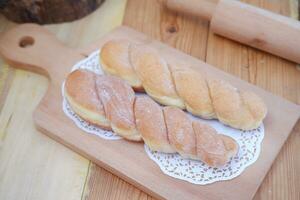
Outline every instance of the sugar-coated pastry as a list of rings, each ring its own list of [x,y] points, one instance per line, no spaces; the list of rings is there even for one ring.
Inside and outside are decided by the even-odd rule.
[[[75,113],[85,120],[91,123],[99,126],[104,129],[111,130],[109,120],[106,118],[103,106],[97,95],[95,85],[95,74],[87,70],[76,70],[69,74],[65,82],[64,89],[66,97],[71,107]]]
[[[162,108],[156,103],[148,97],[137,97],[135,103],[134,109],[137,128],[139,133],[141,134],[144,141],[149,147],[151,149],[157,151],[168,153],[174,153],[175,151],[171,146],[169,142],[166,125],[164,119]]]
[[[196,143],[197,155],[200,159],[200,160],[213,167],[217,167],[225,165],[230,159],[232,156],[236,155],[236,154],[238,150],[238,146],[236,142],[228,136],[220,135],[216,132],[216,130],[209,126],[198,121],[194,121],[193,126],[196,138]]]
[[[244,128],[249,130],[252,129],[257,128],[262,122],[263,120],[266,116],[267,112],[267,108],[261,98],[254,93],[249,91],[241,91],[240,94],[244,105],[248,110],[251,114],[253,121],[254,122],[250,125],[246,123],[244,126],[248,128]],[[242,128],[239,129],[243,129],[243,127]]]
[[[222,139],[225,146],[225,148],[227,152],[225,155],[227,161],[228,161],[233,157],[236,155],[237,155],[239,147],[236,141],[232,138],[228,136],[221,134],[217,135]]]
[[[230,125],[232,127],[244,130],[250,130],[258,127],[266,115],[267,111],[266,107],[262,100],[255,94],[251,92],[239,92],[238,90],[228,83],[220,80],[208,79],[208,83],[210,91],[210,93],[214,108],[214,111],[217,117],[222,123]]]
[[[76,70],[69,75],[66,80],[65,85],[66,96],[73,110],[84,119],[109,130],[110,126],[114,132],[128,140],[137,141],[143,140],[148,145],[150,149],[166,153],[173,153],[177,152],[184,157],[202,161],[212,167],[225,165],[237,152],[238,148],[237,144],[232,138],[217,133],[215,129],[198,121],[192,121],[187,114],[178,108],[170,106],[163,108],[152,99],[146,96],[140,96],[136,97],[133,90],[128,83],[121,79],[110,75],[98,75],[86,70]]]
[[[230,137],[217,133],[217,131],[210,126],[203,123],[197,120],[192,121],[183,111],[177,108],[173,107],[166,107],[162,110],[164,110],[165,121],[167,125],[167,129],[168,133],[169,141],[171,145],[178,153],[184,157],[202,161],[209,165],[213,167],[217,167],[225,165],[231,158],[237,154],[238,148],[238,144]]]
[[[178,95],[182,98],[185,104],[187,110],[191,113],[197,116],[201,116],[203,118],[210,119],[215,117],[214,110],[207,83],[205,77],[198,71],[192,69],[188,67],[181,67],[174,65],[170,65],[171,72],[172,74]]]
[[[142,136],[137,132],[135,124],[135,120],[134,116],[133,109],[135,98],[135,94],[131,87],[127,83],[121,79],[113,76],[107,75],[101,76],[96,76],[96,87],[98,95],[104,107],[105,112],[107,117],[111,123],[112,130],[116,133],[125,138],[129,140],[140,141]]]
[[[119,43],[113,40],[106,43],[102,49],[101,54],[101,59],[111,61],[108,67],[104,65],[104,70],[121,78],[129,82],[127,77],[135,77],[129,79],[139,83],[139,87],[144,89],[146,93],[156,101],[164,105],[177,107],[181,109],[185,109],[194,115],[207,119],[217,119],[221,122],[234,128],[245,130],[249,130],[257,128],[261,124],[267,113],[267,108],[262,99],[252,92],[244,91],[240,91],[230,84],[222,80],[209,78],[204,73],[182,64],[172,58],[172,63],[166,60],[158,51],[146,44],[134,44],[129,41],[123,40]],[[136,85],[129,83],[135,89]],[[127,63],[125,65],[118,63]],[[121,61],[126,59],[126,62]]]
[[[172,147],[181,155],[186,158],[188,158],[197,159],[196,152],[196,140],[192,125],[192,122],[187,115],[187,114],[180,109],[179,108],[167,106],[163,108],[164,115],[167,128],[168,135],[169,141]]]
[[[177,106],[175,107],[185,108],[184,103],[181,98],[177,95],[174,84],[168,66],[167,62],[153,49],[145,45],[136,45],[132,44],[129,50],[130,58],[131,63],[137,75],[141,81],[144,88],[148,95],[160,103],[164,105]]]
[[[127,81],[129,85],[131,85],[134,89],[138,91],[142,91],[143,89],[141,82],[136,75],[134,71],[132,66],[129,61],[129,48],[130,42],[127,40],[120,39],[116,39],[108,42],[102,47],[100,54],[100,60],[101,66],[105,73],[118,76],[123,79]]]

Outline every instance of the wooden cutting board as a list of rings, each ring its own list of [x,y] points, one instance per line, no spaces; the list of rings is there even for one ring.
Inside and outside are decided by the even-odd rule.
[[[274,95],[211,66],[203,62],[154,40],[149,39],[145,35],[123,26],[116,29],[86,48],[77,50],[66,47],[44,28],[36,25],[22,25],[2,35],[0,39],[0,54],[10,65],[31,70],[47,75],[50,79],[49,89],[34,113],[34,121],[38,129],[52,138],[90,159],[94,162],[157,198],[174,199],[247,199],[252,198],[299,117],[300,113],[300,107],[280,97]],[[264,122],[265,128],[265,135],[260,156],[256,163],[247,168],[240,176],[232,180],[220,182],[204,186],[196,185],[167,176],[162,173],[157,165],[146,156],[142,144],[129,142],[124,140],[116,141],[109,141],[83,132],[63,113],[62,106],[61,85],[73,65],[78,61],[84,58],[90,53],[99,48],[107,41],[113,38],[127,38],[139,42],[146,42],[158,49],[163,56],[172,61],[183,60],[193,67],[208,74],[230,82],[239,89],[254,91],[263,98],[267,105],[269,112]]]

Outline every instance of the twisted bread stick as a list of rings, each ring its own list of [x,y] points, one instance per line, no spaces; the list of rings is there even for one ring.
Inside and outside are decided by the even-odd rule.
[[[178,152],[184,157],[202,161],[211,166],[221,166],[227,163],[238,151],[238,144],[231,138],[217,133],[212,127],[203,124],[198,121],[192,121],[181,109],[174,107],[166,107],[162,108],[149,97],[135,97],[134,91],[126,82],[119,78],[108,75],[97,75],[92,72],[85,70],[76,70],[67,77],[65,84],[65,89],[66,97],[70,105],[77,114],[84,119],[102,127],[107,127],[107,123],[115,133],[129,140],[136,141],[142,140],[153,150],[168,153]]]
[[[104,71],[108,74],[117,76],[127,81],[134,89],[138,88],[139,90],[144,89],[148,95],[158,102],[164,105],[174,106],[186,110],[195,115],[207,119],[217,119],[223,123],[237,129],[250,130],[258,127],[266,116],[267,110],[266,106],[260,97],[251,92],[239,91],[230,84],[224,81],[216,79],[212,79],[207,77],[201,73],[188,67],[177,66],[173,64],[167,63],[165,59],[154,49],[146,45],[140,45],[132,44],[125,40],[111,40],[104,45],[100,53],[100,61]],[[115,53],[116,48],[119,53]],[[133,82],[139,84],[131,84]],[[114,64],[115,61],[119,64]]]

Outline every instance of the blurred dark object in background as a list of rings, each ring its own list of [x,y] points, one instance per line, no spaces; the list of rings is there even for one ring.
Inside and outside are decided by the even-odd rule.
[[[10,20],[20,23],[33,22],[31,23],[45,24],[67,22],[72,21],[83,17],[90,13],[100,6],[104,0],[0,0],[0,12]]]

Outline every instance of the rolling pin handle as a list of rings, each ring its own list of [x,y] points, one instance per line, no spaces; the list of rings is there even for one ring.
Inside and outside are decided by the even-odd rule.
[[[204,19],[210,21],[214,13],[214,11],[219,1],[220,0],[166,0],[165,5],[166,3],[167,8],[178,12],[182,12],[189,15],[193,15]]]

